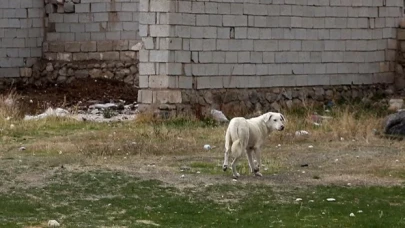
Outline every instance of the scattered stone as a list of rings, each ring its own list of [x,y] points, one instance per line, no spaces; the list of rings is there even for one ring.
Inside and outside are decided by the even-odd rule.
[[[21,151],[27,150],[26,149],[26,147],[23,146],[18,149]]]
[[[404,102],[404,100],[402,99],[390,99],[389,102],[389,107],[388,109],[392,111],[397,111],[401,109],[402,109]]]
[[[97,104],[89,106],[90,109],[103,109],[101,110],[108,109],[117,109],[118,107],[118,105],[114,103],[107,103],[105,104]]]
[[[309,145],[308,148],[313,148],[313,146],[311,145]]]
[[[184,173],[182,176],[181,174],[181,178],[184,178],[185,177]]]
[[[300,131],[296,131],[295,134],[296,136],[300,136],[309,135],[309,132],[304,130],[298,130]]]
[[[58,227],[61,225],[55,220],[49,220],[48,223],[48,227]]]
[[[190,171],[191,169],[191,167],[184,165],[180,167],[180,170],[183,171]]]
[[[351,217],[355,217],[355,214],[354,213],[350,213],[349,217],[350,216]]]
[[[209,144],[205,144],[204,147],[205,150],[211,150],[212,148]]]
[[[136,220],[137,223],[141,223],[142,224],[156,226],[160,226],[160,225],[150,220]]]
[[[297,198],[295,201],[299,202],[302,201],[302,198]]]
[[[211,109],[211,114],[214,119],[215,120],[219,122],[229,122],[229,121],[223,113],[224,112],[222,112],[218,110],[213,109],[212,111]]]
[[[327,198],[326,200],[329,202],[335,202],[337,200],[334,198]]]

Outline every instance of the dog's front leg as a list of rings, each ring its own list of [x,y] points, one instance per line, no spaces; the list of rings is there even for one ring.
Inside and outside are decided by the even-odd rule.
[[[261,150],[258,148],[256,148],[253,150],[254,152],[257,163],[257,165],[258,166],[254,167],[254,172],[255,176],[260,176],[261,178],[262,174],[258,171],[260,171],[261,163]]]

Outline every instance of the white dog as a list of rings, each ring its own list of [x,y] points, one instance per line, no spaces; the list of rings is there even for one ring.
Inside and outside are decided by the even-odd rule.
[[[224,157],[223,170],[226,171],[228,167],[228,163],[230,152],[233,159],[231,164],[234,179],[238,178],[240,175],[236,170],[236,164],[243,154],[246,153],[248,159],[250,170],[256,176],[263,176],[259,171],[261,165],[260,152],[261,154],[260,148],[269,134],[275,130],[280,131],[284,130],[284,124],[285,118],[281,113],[269,112],[254,118],[246,119],[242,117],[236,117],[231,120],[227,129],[225,137],[225,153]],[[253,154],[257,162],[257,166],[256,167],[253,161]]]

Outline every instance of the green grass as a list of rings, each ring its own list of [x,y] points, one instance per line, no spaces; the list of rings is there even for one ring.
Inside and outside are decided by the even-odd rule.
[[[62,171],[58,172],[51,178],[46,186],[26,189],[13,189],[6,193],[0,193],[0,227],[21,227],[28,224],[35,225],[54,219],[59,220],[64,227],[90,227],[111,226],[115,225],[133,227],[143,227],[147,225],[134,222],[138,220],[150,220],[164,227],[322,227],[401,227],[405,226],[405,202],[404,187],[362,187],[350,188],[334,186],[305,188],[286,191],[274,191],[272,187],[252,184],[246,185],[239,183],[215,185],[205,188],[191,188],[181,191],[155,180],[142,180],[120,172],[97,170],[98,171],[71,173]],[[335,198],[337,202],[326,202],[329,197]],[[304,199],[299,202],[295,201],[298,197]],[[350,217],[349,213],[354,213],[356,217]]]

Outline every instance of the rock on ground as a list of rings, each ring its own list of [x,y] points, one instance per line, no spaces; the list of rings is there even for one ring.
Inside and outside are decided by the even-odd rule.
[[[384,132],[385,134],[398,135],[405,135],[405,110],[402,110],[394,114],[389,115],[386,119],[385,123]]]

